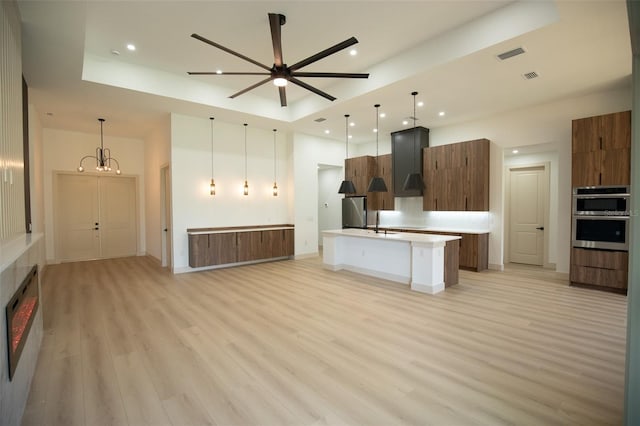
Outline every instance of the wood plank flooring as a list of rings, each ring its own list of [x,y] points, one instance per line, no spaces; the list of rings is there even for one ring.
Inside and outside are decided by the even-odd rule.
[[[618,424],[622,423],[626,326],[626,296],[570,287],[564,281],[538,278],[530,274],[460,271],[460,284],[434,296],[412,292],[405,286],[352,273],[324,271],[319,258],[287,261],[179,275],[170,274],[148,258],[138,257],[47,266],[42,282],[45,336],[22,425],[372,425],[427,424],[443,425],[558,424]]]

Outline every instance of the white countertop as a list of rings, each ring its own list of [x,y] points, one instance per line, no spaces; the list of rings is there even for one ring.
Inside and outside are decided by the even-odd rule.
[[[445,243],[448,241],[458,240],[462,238],[458,236],[412,233],[408,232],[387,232],[385,235],[384,231],[380,231],[377,233],[373,230],[346,228],[348,229],[344,229],[323,231],[323,235],[328,236],[345,236],[365,238],[378,239],[415,243],[424,243],[428,244],[439,243]]]
[[[25,233],[8,240],[0,242],[0,272],[4,271],[11,264],[21,255],[25,252],[38,240],[43,237],[42,233],[27,234]]]
[[[242,232],[265,231],[276,230],[295,229],[291,226],[281,226],[279,227],[264,227],[236,229],[213,230],[199,231],[192,231],[188,232],[188,235],[215,234],[220,233],[237,233]]]
[[[407,232],[414,231],[445,232],[450,233],[479,234],[491,233],[489,229],[475,229],[471,228],[449,227],[426,227],[422,226],[400,225],[385,225],[378,228],[383,229],[401,229],[409,231]]]

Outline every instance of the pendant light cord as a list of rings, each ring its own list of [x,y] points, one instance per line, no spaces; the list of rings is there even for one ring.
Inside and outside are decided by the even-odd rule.
[[[210,122],[211,150],[211,177],[213,180],[214,168],[214,161],[213,156],[214,158],[213,152],[214,154],[213,138],[213,134],[214,130],[213,125],[214,117],[210,117]]]
[[[373,106],[376,108],[376,163],[377,165],[378,150],[378,146],[379,128],[379,115],[378,110],[380,106],[380,104],[377,104]]]
[[[274,184],[277,180],[276,163],[276,135],[277,129],[273,129],[274,141],[273,145],[274,151]]]
[[[349,137],[348,130],[348,118],[350,117],[349,113],[344,115],[345,119],[345,139],[346,153],[345,158],[347,159],[349,158],[348,153],[348,135]]]
[[[415,152],[416,144],[416,95],[419,93],[415,91],[411,93],[413,97],[413,146]],[[415,171],[416,169],[415,156],[414,154],[413,163],[413,167]]]
[[[244,135],[245,155],[245,183],[247,180],[247,128],[248,124],[246,123],[244,123]]]

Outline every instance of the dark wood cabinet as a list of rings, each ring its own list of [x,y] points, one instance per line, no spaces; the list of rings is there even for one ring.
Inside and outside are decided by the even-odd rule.
[[[425,187],[423,197],[423,210],[428,211],[489,211],[489,184],[490,142],[486,138],[465,142],[426,148],[423,153],[424,172],[423,176]]]
[[[393,173],[392,158],[391,154],[374,157],[377,167],[377,171],[376,175],[383,178],[387,187],[388,191],[379,193],[367,193],[367,200],[368,210],[394,210],[395,206],[395,198],[393,190]]]
[[[348,194],[348,196],[368,196],[367,190],[369,183],[375,172],[375,158],[371,156],[361,156],[359,157],[350,158],[345,160],[345,179],[353,182],[356,189],[356,194]]]
[[[257,229],[241,227],[234,227],[212,232],[206,232],[206,228],[202,230],[189,230],[189,266],[193,268],[261,260],[265,259],[286,257],[294,255],[294,229]],[[190,233],[195,231],[203,233]],[[212,230],[217,228],[208,228]]]
[[[404,130],[391,133],[393,184],[393,192],[395,197],[404,197],[419,196],[424,193],[419,190],[404,190],[403,187],[406,177],[411,173],[418,173],[423,174],[422,149],[429,146],[429,129],[419,126],[414,128]]]
[[[574,284],[583,284],[596,286],[620,290],[626,290],[628,285],[628,252],[578,248],[572,248],[571,259],[571,271],[570,269],[571,281]]]
[[[631,111],[625,111],[616,113],[578,119],[572,121],[572,186],[623,185],[630,185]]]

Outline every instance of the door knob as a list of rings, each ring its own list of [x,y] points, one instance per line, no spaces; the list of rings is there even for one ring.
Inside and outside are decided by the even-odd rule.
[[[536,227],[537,230],[544,230],[544,226],[540,226],[542,227]]]

